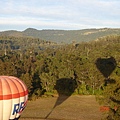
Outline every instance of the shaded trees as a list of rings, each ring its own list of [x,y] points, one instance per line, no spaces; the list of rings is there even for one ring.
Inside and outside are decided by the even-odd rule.
[[[117,63],[118,67],[117,66],[114,72],[114,77],[119,77],[120,75],[120,58],[119,54],[120,50],[120,37],[118,36],[107,36],[109,37],[99,38],[97,41],[85,42],[80,43],[76,46],[72,44],[54,47],[54,48],[51,47],[43,49],[39,49],[40,41],[39,39],[26,38],[22,40],[22,38],[13,38],[15,39],[19,39],[19,41],[17,41],[13,44],[10,42],[9,45],[17,46],[17,43],[22,43],[22,41],[26,40],[25,47],[25,49],[23,45],[19,51],[16,47],[14,50],[7,49],[7,55],[3,54],[3,50],[1,48],[0,53],[0,74],[3,75],[12,75],[16,76],[20,78],[25,82],[28,87],[31,96],[33,95],[38,97],[47,92],[55,93],[54,85],[55,85],[57,80],[63,78],[74,79],[78,82],[78,86],[74,92],[77,94],[97,94],[101,91],[104,84],[104,77],[98,70],[95,65],[96,59],[101,57],[104,58],[112,56],[114,57]],[[6,42],[12,41],[13,37],[9,38],[3,38],[9,40]],[[30,46],[29,41],[31,41],[32,46]],[[5,42],[1,41],[0,41],[1,44]],[[119,78],[112,78],[117,80]],[[37,49],[36,51],[36,47],[37,45]]]

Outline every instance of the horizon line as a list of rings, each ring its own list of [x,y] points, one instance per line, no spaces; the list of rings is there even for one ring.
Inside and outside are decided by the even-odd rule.
[[[53,29],[55,28],[50,29],[52,28],[41,29],[30,27],[27,28],[23,30],[12,29],[0,30],[0,32],[14,31],[18,32],[22,32],[28,29],[41,30],[39,31],[46,30],[58,30],[67,31],[71,31],[84,30],[97,29],[120,29],[120,28],[112,27],[106,27],[94,28],[90,27],[92,28],[88,28],[74,29],[58,29],[60,28],[56,29],[57,28]]]

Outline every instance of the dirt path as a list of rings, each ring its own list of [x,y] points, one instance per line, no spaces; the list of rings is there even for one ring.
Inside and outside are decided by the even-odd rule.
[[[48,120],[100,120],[102,116],[102,112],[101,114],[99,107],[100,108],[99,104],[96,102],[95,97],[96,96],[81,96],[75,95],[67,98],[63,98],[62,97],[61,102],[58,103],[52,111],[52,109],[57,100],[57,97],[41,98],[35,101],[29,101],[26,108],[23,113],[20,119],[21,120],[33,120],[33,118],[37,120],[42,120],[46,118]]]

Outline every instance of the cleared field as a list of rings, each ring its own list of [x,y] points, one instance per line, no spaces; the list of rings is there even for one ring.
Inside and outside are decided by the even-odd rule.
[[[96,101],[95,96],[91,96],[91,95],[88,96],[84,95],[80,96],[76,95],[74,95],[67,98],[62,98],[58,101],[59,103],[53,108],[56,102],[58,97],[55,97],[41,98],[35,101],[29,101],[26,108],[23,113],[20,119],[21,120],[39,120],[37,119],[42,120],[46,119],[49,120],[101,120],[102,116],[102,113],[100,111],[100,107],[98,103]]]

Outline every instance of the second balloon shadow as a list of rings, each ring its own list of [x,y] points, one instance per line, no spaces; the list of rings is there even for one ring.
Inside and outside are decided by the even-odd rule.
[[[114,57],[108,57],[104,58],[98,58],[95,63],[98,70],[102,73],[105,78],[104,80],[105,84],[105,86],[109,83],[115,83],[115,80],[110,78],[110,76],[115,69],[117,65],[116,61]]]
[[[57,106],[61,104],[72,95],[77,87],[78,87],[77,82],[75,79],[69,78],[62,78],[56,81],[56,86],[55,84],[54,88],[58,93],[58,97],[52,109],[49,113],[49,114],[44,118],[47,119],[55,108]]]

